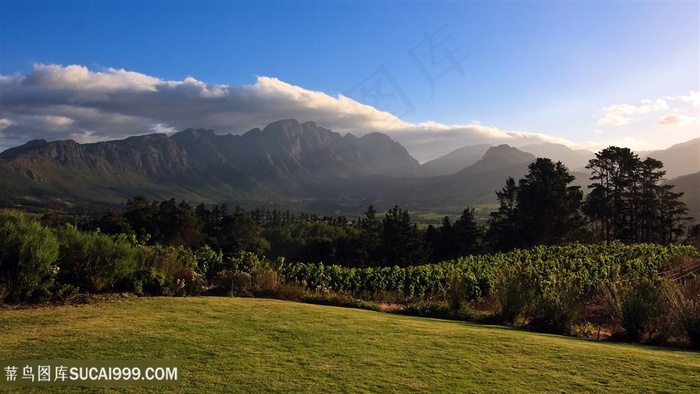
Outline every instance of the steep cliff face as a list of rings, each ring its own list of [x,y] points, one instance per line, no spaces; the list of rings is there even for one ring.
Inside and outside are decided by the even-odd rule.
[[[41,189],[45,195],[60,194],[62,198],[115,201],[136,192],[193,196],[204,200],[218,200],[240,196],[273,196],[278,193],[304,197],[310,185],[316,190],[326,184],[333,184],[339,179],[377,175],[401,177],[414,175],[419,169],[419,165],[402,146],[385,135],[371,134],[359,138],[349,135],[345,136],[320,127],[312,122],[300,123],[295,120],[284,120],[270,124],[262,130],[254,129],[243,135],[216,135],[212,130],[188,129],[173,135],[155,134],[131,137],[124,140],[84,144],[68,141],[47,142],[42,140],[32,141],[20,147],[10,149],[0,154],[0,172],[18,186],[15,194],[28,190]]]

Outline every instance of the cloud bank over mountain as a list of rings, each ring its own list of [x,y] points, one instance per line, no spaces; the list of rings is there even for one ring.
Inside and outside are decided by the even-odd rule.
[[[442,155],[458,147],[476,144],[508,144],[514,146],[546,142],[561,143],[575,148],[587,145],[534,132],[506,130],[474,123],[463,125],[450,125],[433,122],[415,123],[407,122],[392,114],[361,103],[340,94],[335,97],[322,92],[308,90],[271,77],[260,76],[254,84],[237,86],[208,84],[191,77],[178,81],[170,81],[132,71],[110,68],[96,71],[80,65],[35,64],[30,74],[0,75],[0,149],[16,146],[33,139],[59,140],[70,139],[80,142],[94,142],[156,132],[170,133],[192,127],[212,128],[218,134],[240,134],[280,119],[293,118],[302,121],[313,121],[324,127],[340,132],[349,132],[359,136],[371,132],[383,132],[404,145],[415,158],[422,162]],[[679,122],[676,118],[666,118],[665,123]]]

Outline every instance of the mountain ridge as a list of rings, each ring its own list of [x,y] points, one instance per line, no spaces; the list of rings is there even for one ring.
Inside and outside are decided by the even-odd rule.
[[[371,133],[358,137],[351,134],[343,135],[308,122],[287,119],[271,123],[262,129],[255,128],[241,135],[218,135],[211,129],[186,129],[169,136],[157,133],[131,137],[121,140],[81,144],[69,140],[48,142],[44,140],[35,140],[0,153],[0,201],[15,198],[37,199],[41,201],[60,200],[75,204],[121,204],[128,199],[141,194],[157,199],[173,198],[210,203],[250,201],[260,203],[279,201],[327,201],[330,205],[356,201],[366,202],[379,201],[425,207],[441,205],[463,206],[496,203],[495,191],[501,189],[507,177],[522,178],[537,155],[506,145],[493,146],[482,144],[473,149],[460,150],[445,162],[458,170],[449,173],[421,164],[399,143],[386,134]],[[587,174],[572,171],[577,177],[576,184],[584,187],[588,180]],[[567,152],[568,148],[551,144],[543,148]],[[687,149],[694,144],[682,145],[676,149]],[[466,156],[470,162],[460,162]]]

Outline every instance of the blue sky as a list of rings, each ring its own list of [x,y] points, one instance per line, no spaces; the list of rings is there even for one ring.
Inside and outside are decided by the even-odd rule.
[[[700,136],[698,93],[700,89],[700,8],[698,2],[667,3],[655,2],[506,2],[502,3],[460,2],[431,3],[415,2],[269,2],[265,3],[172,1],[144,2],[69,2],[2,1],[0,9],[0,150],[35,138],[70,139],[87,142],[157,131],[173,132],[189,126],[211,128],[220,133],[240,133],[279,118],[291,117],[313,121],[339,132],[388,132],[422,162],[463,145],[486,142],[519,145],[548,141],[592,149],[617,144],[640,150],[659,148]]]

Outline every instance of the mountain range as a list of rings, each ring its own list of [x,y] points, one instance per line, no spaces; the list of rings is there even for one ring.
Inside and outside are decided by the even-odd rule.
[[[216,135],[212,130],[188,129],[172,135],[153,134],[112,141],[84,144],[68,141],[35,140],[0,153],[0,199],[65,206],[80,205],[116,206],[137,195],[159,200],[173,198],[196,202],[217,203],[226,202],[239,204],[298,203],[330,210],[353,204],[382,203],[424,207],[493,204],[496,200],[494,191],[502,188],[508,175],[519,179],[527,173],[527,165],[539,157],[546,156],[567,164],[581,186],[588,184],[588,172],[579,172],[594,153],[569,149],[563,145],[545,144],[522,147],[480,145],[465,147],[422,165],[401,145],[385,134],[372,133],[357,137],[351,134],[342,135],[309,122],[302,123],[289,119],[271,123],[261,130],[256,128],[242,135]],[[661,151],[644,153],[671,164],[668,171],[675,176],[699,172],[698,139]],[[695,176],[681,182],[691,188]]]

